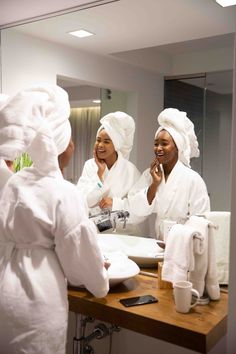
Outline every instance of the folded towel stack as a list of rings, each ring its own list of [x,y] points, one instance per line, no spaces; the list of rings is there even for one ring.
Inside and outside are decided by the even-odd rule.
[[[214,237],[214,226],[210,221],[205,218],[197,216],[193,216],[183,225],[177,224],[172,227],[167,237],[162,274],[162,279],[173,283],[179,280],[188,280],[192,282],[195,289],[199,291],[201,297],[205,291],[206,291],[212,300],[217,300],[220,296],[219,286],[217,278],[217,274],[215,254]]]

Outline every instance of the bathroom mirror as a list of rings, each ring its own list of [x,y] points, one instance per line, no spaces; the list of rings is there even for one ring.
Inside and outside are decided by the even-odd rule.
[[[102,100],[101,106],[104,114],[109,110],[126,108],[127,112],[135,118],[136,122],[135,142],[131,158],[142,172],[147,167],[152,156],[153,136],[157,127],[156,118],[164,105],[164,79],[179,76],[179,82],[192,87],[200,87],[203,97],[214,91],[212,85],[216,85],[213,73],[221,73],[221,85],[228,85],[229,91],[227,93],[229,101],[232,93],[233,46],[234,41],[233,26],[235,26],[235,10],[224,10],[224,16],[227,20],[227,25],[221,21],[221,11],[210,1],[204,4],[205,16],[214,9],[214,15],[206,20],[202,13],[197,13],[190,5],[187,17],[182,7],[176,9],[178,16],[182,16],[186,27],[168,28],[165,18],[170,21],[171,14],[167,10],[168,1],[160,1],[164,15],[156,11],[156,3],[150,0],[145,1],[145,13],[140,2],[131,0],[116,2],[5,29],[1,31],[2,92],[10,94],[37,81],[47,81],[55,83],[67,82],[64,87],[72,94],[76,87],[93,88],[93,94],[98,91]],[[201,117],[203,125],[199,125],[201,155],[206,160],[201,160],[196,168],[207,180],[214,209],[229,210],[229,180],[230,128],[231,120],[227,119],[227,136],[222,125],[223,121],[218,117],[217,129],[209,136],[202,132],[211,131],[215,126],[215,120],[206,121],[207,104],[204,100]],[[81,40],[69,35],[68,31],[84,28],[96,34]],[[112,107],[112,100],[107,101],[108,105],[104,106],[107,90],[120,93],[120,105]],[[202,73],[206,76],[212,75],[209,86],[203,79],[203,85],[191,80],[191,74]],[[214,164],[220,172],[217,184],[210,163],[214,154]],[[137,31],[132,40],[127,30],[127,15],[124,19],[124,13],[128,14],[130,27]],[[141,33],[145,23],[135,18],[146,20],[149,24],[146,36]],[[195,12],[195,23],[201,22],[201,26],[192,26],[186,20],[190,20]],[[204,33],[207,21],[213,21],[207,37]],[[113,40],[107,41],[105,32],[108,28]],[[221,152],[220,156],[214,153],[215,146]],[[160,31],[156,31],[156,23],[162,26]],[[173,6],[178,6],[172,2],[172,13],[176,13]],[[159,43],[157,44],[156,33],[158,33]],[[209,157],[204,151],[211,152]],[[227,117],[232,117],[229,111]],[[224,147],[227,140],[227,149]],[[182,77],[189,74],[188,78]]]

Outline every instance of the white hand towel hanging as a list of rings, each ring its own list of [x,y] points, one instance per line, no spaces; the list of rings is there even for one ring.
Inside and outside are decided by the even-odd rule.
[[[162,276],[163,280],[168,281],[173,283],[179,280],[187,280],[189,271],[193,271],[195,267],[195,260],[194,253],[202,253],[204,250],[204,241],[200,233],[190,226],[179,224],[174,224],[170,230],[166,242],[166,246],[164,254],[164,262],[162,272]]]

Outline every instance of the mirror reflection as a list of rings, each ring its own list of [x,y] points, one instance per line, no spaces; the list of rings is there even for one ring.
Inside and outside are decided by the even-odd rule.
[[[85,162],[92,157],[94,144],[100,118],[109,112],[118,110],[126,112],[134,118],[136,127],[134,143],[130,159],[142,172],[150,166],[150,162],[154,159],[153,148],[154,135],[157,129],[157,116],[164,108],[174,107],[187,112],[188,117],[193,121],[199,143],[200,158],[191,161],[192,168],[200,173],[207,185],[213,211],[211,222],[221,219],[220,229],[224,231],[216,236],[219,241],[216,251],[221,268],[219,282],[224,285],[228,283],[228,267],[230,200],[229,178],[232,113],[233,28],[235,17],[230,9],[224,11],[224,21],[221,22],[220,11],[211,11],[215,5],[213,1],[198,1],[204,5],[203,11],[194,11],[195,17],[191,13],[186,16],[182,4],[196,5],[195,1],[179,1],[127,0],[29,24],[2,30],[1,36],[2,92],[10,95],[38,81],[56,83],[68,92],[71,106],[70,120],[72,128],[72,136],[75,146],[74,155],[64,173],[65,178],[76,184],[81,174]],[[129,238],[125,244],[127,255],[131,255],[140,266],[156,267],[157,253],[151,253],[143,244],[136,248]],[[78,23],[80,28],[84,28],[96,34],[81,41],[68,35],[69,31],[78,29]],[[159,226],[166,247],[170,229],[174,222],[163,217]],[[186,192],[187,188],[182,179],[183,175],[180,172],[176,190],[180,191],[175,204],[177,212],[183,198],[179,186]],[[142,235],[155,237],[152,216]],[[162,267],[158,265],[158,282],[165,280],[169,282],[170,278],[161,278]],[[151,244],[151,252],[157,245],[156,240],[146,237],[143,241],[155,241]],[[163,214],[168,195],[163,193]],[[176,149],[173,141],[174,161],[178,160]],[[176,253],[183,255],[185,250],[179,237],[181,252]],[[219,296],[208,292],[209,298],[216,300]],[[200,274],[205,280],[206,263],[204,258],[204,271]],[[132,39],[128,29],[137,30]],[[206,247],[204,251],[207,258],[210,247]],[[153,352],[153,342],[150,341],[151,350],[144,349],[149,352]],[[109,29],[109,41],[105,34],[105,29]],[[187,207],[186,223],[190,221]],[[159,252],[159,260],[163,259],[163,252]],[[124,226],[127,220],[125,215],[122,220]],[[163,343],[157,343],[160,352]],[[185,199],[188,207],[189,192]],[[203,286],[198,293],[204,295]],[[109,242],[115,234],[109,234]],[[199,268],[195,267],[196,272],[199,277]],[[145,203],[136,203],[142,208]],[[198,201],[198,190],[194,197]],[[117,225],[113,223],[114,232]],[[122,234],[121,241],[126,240]]]
[[[153,153],[153,133],[157,128],[156,116],[165,107],[172,106],[185,111],[194,122],[200,144],[201,158],[192,162],[193,168],[201,173],[208,187],[213,210],[229,210],[229,173],[232,89],[233,33],[226,33],[202,39],[189,40],[182,34],[184,42],[176,41],[172,44],[163,44],[158,47],[147,47],[151,42],[146,40],[146,50],[143,38],[139,37],[143,48],[139,50],[133,50],[137,44],[124,50],[124,33],[120,36],[123,40],[121,45],[108,14],[116,14],[116,18],[120,20],[127,8],[121,6],[121,1],[107,5],[80,11],[7,29],[2,30],[2,91],[8,94],[12,94],[36,81],[45,81],[56,82],[68,91],[72,108],[71,119],[75,144],[75,155],[66,171],[66,178],[76,183],[86,160],[92,156],[92,149],[100,117],[110,111],[123,110],[136,119],[136,133],[131,159],[141,171],[146,169]],[[106,44],[102,36],[97,33],[83,41],[68,35],[68,31],[75,30],[79,22],[79,27],[85,27],[93,32],[102,27],[109,27],[115,39]],[[219,54],[223,49],[227,64],[218,65]],[[154,65],[149,58],[154,58],[159,69],[154,72]],[[190,65],[191,59],[197,57],[198,65]],[[93,103],[95,99],[100,99],[102,103]],[[150,0],[146,7],[152,10]],[[139,15],[141,10],[140,4],[137,9]],[[171,61],[176,70],[170,68]],[[115,53],[107,56],[108,51]],[[176,73],[181,75],[176,79]],[[86,134],[81,133],[86,129]]]

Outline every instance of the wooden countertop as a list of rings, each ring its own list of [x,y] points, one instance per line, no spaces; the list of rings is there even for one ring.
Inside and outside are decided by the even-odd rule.
[[[228,295],[222,292],[220,301],[212,301],[207,305],[194,307],[189,314],[183,314],[176,312],[174,304],[172,289],[158,289],[157,282],[157,278],[139,274],[135,277],[128,280],[112,288],[106,297],[101,299],[96,298],[87,291],[83,289],[70,288],[68,291],[69,305],[70,311],[90,316],[102,321],[114,324],[121,327],[171,343],[197,351],[201,353],[206,353],[226,334],[227,326],[227,305]],[[144,295],[150,294],[158,298],[158,303],[137,306],[126,308],[118,301],[122,298]]]

